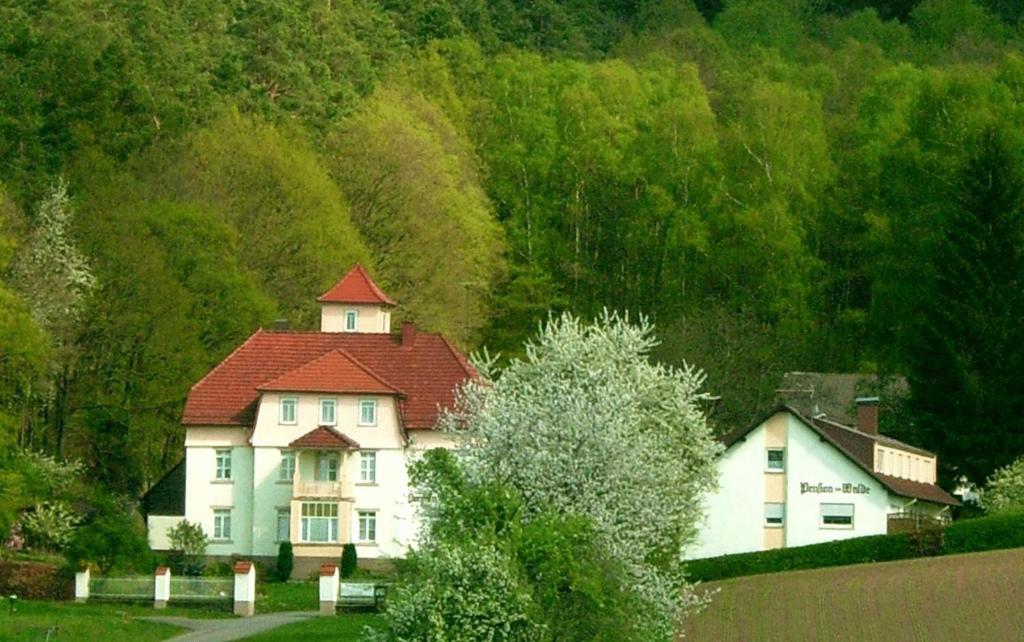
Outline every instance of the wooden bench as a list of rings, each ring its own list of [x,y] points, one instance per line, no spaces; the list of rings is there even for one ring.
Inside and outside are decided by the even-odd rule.
[[[383,604],[387,594],[388,585],[381,583],[355,582],[341,582],[339,586],[338,605],[344,607],[371,607],[378,611]]]

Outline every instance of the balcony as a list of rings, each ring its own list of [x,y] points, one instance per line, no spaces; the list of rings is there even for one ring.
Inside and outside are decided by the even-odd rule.
[[[344,497],[344,487],[342,481],[305,481],[296,476],[293,486],[293,497],[328,498],[340,499]]]

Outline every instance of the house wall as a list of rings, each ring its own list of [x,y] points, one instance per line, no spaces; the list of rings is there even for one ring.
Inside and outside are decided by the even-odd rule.
[[[886,533],[889,498],[887,489],[860,467],[796,418],[789,415],[790,432],[787,447],[787,499],[786,546],[798,546],[828,541]],[[854,528],[821,525],[821,503],[846,503],[854,505]],[[819,483],[823,489],[832,488],[832,492],[807,492],[807,487],[818,487]],[[866,492],[852,492],[859,489]]]
[[[210,555],[251,554],[252,546],[253,476],[253,449],[245,445],[237,445],[240,436],[248,432],[243,429],[196,429],[196,435],[191,428],[187,431],[185,452],[186,468],[186,500],[185,517],[188,521],[201,524],[205,533],[212,538],[206,552]],[[213,541],[215,509],[231,509],[231,539],[227,541]],[[231,451],[232,480],[216,480],[216,451],[223,448]],[[217,434],[224,435],[220,444],[211,437]]]
[[[751,431],[741,440],[732,445],[718,460],[719,489],[707,497],[705,523],[695,544],[685,554],[691,559],[762,550],[783,546],[798,546],[840,539],[886,533],[887,515],[891,510],[889,492],[870,475],[793,415],[780,411]],[[821,519],[821,503],[841,503],[854,505],[854,527],[822,526]],[[786,505],[783,528],[765,526],[765,502],[781,502]],[[770,447],[785,447],[785,470],[780,473],[766,472],[766,449]],[[812,487],[822,492],[810,492]]]
[[[148,542],[151,549],[157,551],[164,551],[172,549],[170,543],[168,536],[168,531],[176,526],[180,521],[184,519],[184,516],[175,516],[151,515],[147,517],[147,524]]]
[[[390,310],[387,306],[348,304],[321,303],[321,332],[345,332],[345,315],[347,311],[354,310],[358,312],[356,332],[365,333],[390,333]]]

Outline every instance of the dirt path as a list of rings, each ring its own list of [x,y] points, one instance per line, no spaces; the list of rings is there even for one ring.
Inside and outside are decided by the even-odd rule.
[[[178,616],[157,617],[143,617],[137,619],[174,625],[190,629],[189,632],[170,639],[175,641],[206,642],[224,642],[241,639],[275,628],[317,616],[317,612],[282,612],[255,616],[248,618],[216,619],[196,619]]]

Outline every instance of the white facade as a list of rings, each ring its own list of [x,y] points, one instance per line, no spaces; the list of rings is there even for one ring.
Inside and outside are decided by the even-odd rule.
[[[792,412],[781,409],[728,447],[718,461],[719,489],[706,498],[706,520],[698,540],[687,552],[687,558],[692,559],[810,544],[887,533],[889,514],[902,511],[911,503],[927,512],[939,513],[943,506],[908,499],[894,493],[849,456]],[[899,451],[904,455],[921,458],[919,481],[934,479],[934,457]]]

